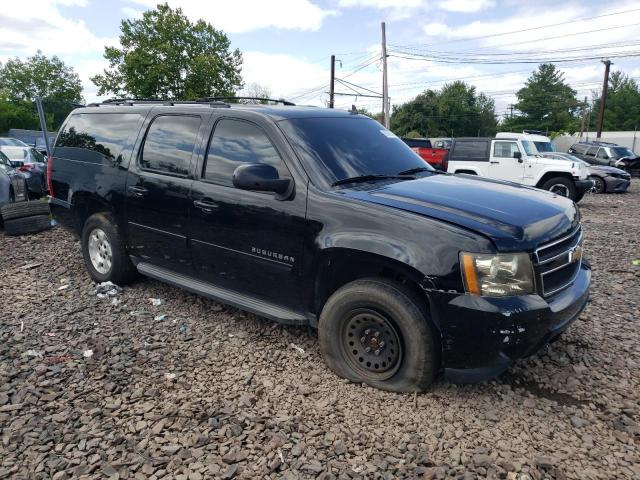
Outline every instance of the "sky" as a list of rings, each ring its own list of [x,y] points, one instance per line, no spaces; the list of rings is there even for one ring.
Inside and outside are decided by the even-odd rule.
[[[392,105],[402,104],[428,88],[436,89],[453,80],[463,80],[495,99],[497,113],[503,117],[516,100],[515,94],[541,60],[554,60],[580,98],[591,97],[601,87],[604,69],[601,59],[610,57],[613,62],[612,71],[621,70],[640,81],[640,1],[592,1],[441,0],[168,0],[170,7],[181,7],[190,20],[204,19],[228,35],[234,48],[240,49],[243,54],[242,76],[246,84],[257,83],[268,88],[274,97],[282,97],[300,104],[327,105],[331,54],[336,54],[336,92],[350,94],[336,96],[336,108],[350,108],[352,104],[374,111],[381,111],[381,100],[357,94],[378,95],[382,92],[381,22],[386,22],[389,93]],[[120,22],[127,18],[139,18],[142,12],[155,6],[155,0],[7,0],[0,14],[0,62],[12,57],[26,57],[40,50],[47,55],[57,55],[78,73],[83,83],[85,101],[101,100],[89,78],[107,67],[103,57],[105,45],[119,45]]]

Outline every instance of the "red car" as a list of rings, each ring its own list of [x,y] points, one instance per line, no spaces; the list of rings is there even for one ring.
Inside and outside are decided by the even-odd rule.
[[[431,141],[428,139],[402,138],[403,141],[423,159],[433,167],[439,170],[447,171],[448,161],[447,163],[449,150],[445,148],[433,148]]]

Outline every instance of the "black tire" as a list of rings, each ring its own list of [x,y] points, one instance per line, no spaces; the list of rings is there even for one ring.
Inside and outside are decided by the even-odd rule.
[[[100,282],[110,281],[117,284],[125,284],[133,280],[137,275],[137,271],[131,261],[126,249],[126,243],[115,220],[111,214],[106,212],[101,212],[92,215],[87,219],[83,227],[81,238],[81,246],[85,265],[90,275],[95,281]],[[91,234],[99,230],[104,232],[106,241],[109,245],[111,254],[110,258],[111,264],[107,271],[103,272],[98,271],[92,262],[89,252],[89,239]]]
[[[13,204],[4,205],[0,210],[0,214],[5,221],[17,218],[22,218],[41,215],[50,215],[50,208],[47,201],[28,201],[30,202],[11,203]]]
[[[15,236],[29,234],[38,232],[49,229],[51,225],[50,224],[49,215],[35,215],[37,216],[32,216],[20,218],[16,218],[4,221],[4,227],[6,235]]]
[[[328,299],[321,313],[319,323],[319,344],[325,363],[337,374],[354,382],[363,382],[373,387],[396,392],[423,391],[433,382],[440,367],[440,343],[425,307],[416,294],[397,283],[383,279],[364,279],[354,281],[340,288]]]
[[[588,178],[594,181],[594,185],[593,189],[594,193],[605,193],[606,191],[606,185],[604,181],[599,177],[595,176],[591,176]]]
[[[548,191],[564,196],[571,199],[571,200],[575,201],[577,197],[575,185],[572,180],[565,177],[553,177],[544,183],[541,188]],[[560,193],[560,190],[562,190],[567,193]]]

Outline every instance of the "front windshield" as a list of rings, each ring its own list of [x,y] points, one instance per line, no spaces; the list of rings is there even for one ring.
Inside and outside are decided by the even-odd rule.
[[[535,141],[534,143],[536,148],[538,152],[542,153],[543,152],[553,152],[554,150],[553,146],[551,142],[541,141]]]
[[[0,138],[0,146],[27,146],[27,144],[17,139],[11,138]]]
[[[624,157],[635,157],[634,153],[628,148],[624,147],[615,147],[611,149],[614,157],[616,159]]]
[[[537,150],[535,145],[534,142],[526,140],[522,140],[521,142],[524,149],[528,157],[529,156],[534,156],[538,154],[538,150]]]
[[[355,116],[348,117],[297,118],[280,121],[279,124],[299,156],[306,169],[316,172],[329,184],[348,178],[366,175],[394,175],[416,168],[433,169],[394,134],[372,119]]]

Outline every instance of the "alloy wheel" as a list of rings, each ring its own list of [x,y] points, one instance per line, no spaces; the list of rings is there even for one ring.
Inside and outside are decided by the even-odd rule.
[[[88,252],[92,265],[99,274],[106,274],[110,271],[112,264],[112,247],[106,234],[102,229],[96,228],[90,232],[88,243]]]

